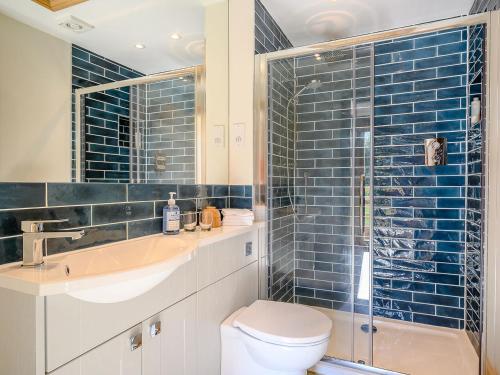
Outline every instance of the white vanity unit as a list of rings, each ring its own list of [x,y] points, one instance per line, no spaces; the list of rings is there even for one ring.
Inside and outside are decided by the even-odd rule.
[[[19,264],[0,267],[0,375],[141,375],[192,374],[215,375],[220,373],[220,323],[239,307],[250,304],[258,298],[259,249],[263,252],[262,246],[264,233],[262,224],[255,224],[250,227],[223,227],[210,232],[184,233],[177,236],[156,235],[80,251],[47,257],[44,266],[37,268],[21,268]]]

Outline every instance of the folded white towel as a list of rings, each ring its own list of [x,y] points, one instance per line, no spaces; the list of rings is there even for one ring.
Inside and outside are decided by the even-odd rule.
[[[252,225],[253,223],[254,222],[248,223],[230,223],[222,221],[222,226],[231,227],[248,227]]]
[[[253,215],[251,216],[242,216],[232,215],[234,216],[228,215],[230,216],[224,216],[223,221],[223,225],[230,226],[248,226],[252,225],[254,220]]]
[[[223,221],[227,223],[252,223],[253,221],[253,219],[249,217],[250,218],[232,218],[228,217],[230,218],[224,218]]]
[[[253,211],[252,211],[248,209],[224,209],[223,208],[222,213],[225,217],[251,217],[253,220],[254,215]]]

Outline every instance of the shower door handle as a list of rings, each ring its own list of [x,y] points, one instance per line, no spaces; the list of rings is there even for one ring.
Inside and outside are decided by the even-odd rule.
[[[360,182],[359,189],[360,187],[359,197],[359,208],[360,228],[360,235],[364,237],[365,225],[365,180],[366,178],[364,174],[360,176]]]

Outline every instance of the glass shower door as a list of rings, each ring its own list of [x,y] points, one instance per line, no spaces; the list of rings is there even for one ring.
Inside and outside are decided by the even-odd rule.
[[[333,334],[326,356],[367,364],[371,364],[371,245],[372,125],[372,95],[373,50],[371,45],[367,45],[273,61],[268,66],[269,101],[268,154],[269,165],[268,184],[270,275],[270,299],[305,304],[319,309],[332,319]]]
[[[359,363],[373,365],[373,344],[372,287],[372,213],[373,157],[373,65],[373,44],[354,47],[354,84],[353,117],[354,139],[354,173],[354,204],[353,252],[354,256],[353,281],[353,361]]]

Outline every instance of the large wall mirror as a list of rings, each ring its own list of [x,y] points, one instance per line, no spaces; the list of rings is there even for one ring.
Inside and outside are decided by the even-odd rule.
[[[23,0],[0,0],[0,43],[3,52],[0,61],[0,182],[98,182],[200,184],[228,184],[228,0],[99,0],[73,1],[73,6],[57,10],[48,9],[47,4],[59,2]]]

